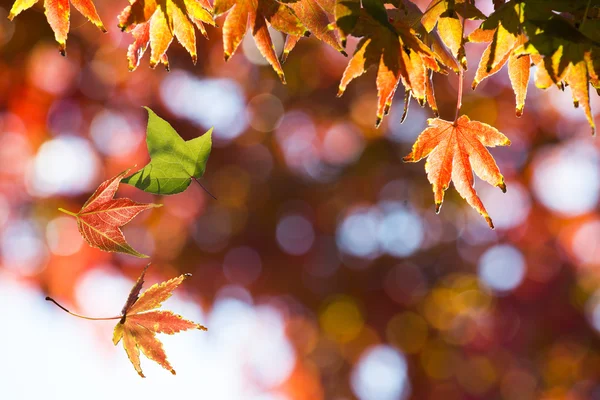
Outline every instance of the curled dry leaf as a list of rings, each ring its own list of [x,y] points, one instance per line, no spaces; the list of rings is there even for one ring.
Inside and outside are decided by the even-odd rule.
[[[131,4],[125,8],[118,18],[120,28],[132,34],[134,39],[128,50],[129,69],[133,71],[138,67],[141,59],[149,45],[151,49],[150,60],[150,65],[153,69],[158,63],[163,63],[168,70],[169,66],[166,52],[175,37],[191,56],[194,64],[197,60],[195,26],[207,38],[207,34],[203,24],[215,25],[211,6],[208,0],[130,0]]]
[[[45,0],[44,3],[46,17],[55,35],[55,39],[59,45],[59,50],[62,55],[66,55],[66,42],[70,26],[70,3],[91,22],[104,32],[107,32],[100,18],[97,13],[94,3],[90,0],[69,0],[52,0]],[[8,17],[11,20],[23,11],[28,9],[36,4],[39,0],[15,0]]]
[[[223,38],[225,61],[233,56],[247,31],[249,29],[260,52],[273,68],[283,82],[285,83],[285,77],[268,30],[268,24],[280,32],[297,37],[308,35],[308,30],[296,15],[289,5],[273,0],[215,0],[214,5],[215,15],[227,14],[223,25]]]
[[[506,188],[503,177],[491,154],[485,147],[504,146],[510,145],[509,139],[492,126],[476,121],[472,121],[464,114],[455,123],[437,118],[428,120],[429,127],[422,132],[413,146],[411,153],[404,158],[404,162],[416,162],[427,157],[425,168],[429,180],[433,187],[436,208],[436,212],[440,211],[445,192],[452,180],[459,194],[475,209],[485,218],[490,228],[494,228],[493,222],[473,187],[474,183],[473,171],[483,180],[505,192]]]
[[[113,342],[116,346],[122,339],[124,348],[133,366],[140,376],[144,377],[140,363],[140,350],[148,358],[174,374],[176,372],[170,364],[161,343],[156,337],[156,333],[163,333],[171,335],[179,332],[191,329],[207,330],[207,328],[199,324],[186,320],[180,316],[169,311],[151,311],[158,308],[171,296],[173,291],[191,274],[185,274],[161,283],[153,285],[139,296],[144,280],[145,274],[148,266],[146,266],[131,291],[121,313],[122,317],[114,329],[113,336]]]
[[[127,242],[120,228],[129,222],[142,211],[162,205],[156,204],[139,203],[127,198],[113,198],[123,177],[130,171],[127,170],[101,184],[86,202],[77,214],[63,209],[59,210],[75,217],[80,233],[90,246],[109,252],[117,252],[131,255],[142,258],[149,257],[134,250]]]

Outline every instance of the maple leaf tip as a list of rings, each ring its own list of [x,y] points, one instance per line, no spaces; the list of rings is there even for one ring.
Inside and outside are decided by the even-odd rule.
[[[440,214],[439,213],[441,209],[442,204],[441,202],[439,203],[435,203],[435,210],[436,214]]]
[[[340,50],[340,53],[346,57],[348,57],[348,53],[344,50]]]
[[[382,117],[381,116],[377,116],[376,122],[375,123],[375,127],[378,128],[379,128],[379,125],[380,127],[382,121]]]
[[[497,186],[501,189],[503,193],[506,193],[507,187],[506,189],[506,185],[503,180],[502,182],[500,182]]]
[[[488,216],[490,215],[484,215],[485,218],[490,228],[493,230],[495,229],[492,219]]]
[[[12,13],[9,13],[8,18],[11,22],[16,16],[17,15],[11,12]]]
[[[515,111],[516,116],[520,118],[523,114],[523,107],[517,107]]]
[[[226,63],[231,57],[231,54],[230,54],[226,52],[224,54],[224,59]]]

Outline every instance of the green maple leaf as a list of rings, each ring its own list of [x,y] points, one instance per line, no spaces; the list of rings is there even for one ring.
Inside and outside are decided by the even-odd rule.
[[[187,141],[183,140],[168,122],[158,116],[149,108],[145,107],[149,115],[147,131],[147,145],[151,160],[144,168],[123,179],[122,182],[132,185],[147,192],[163,195],[169,195],[182,192],[188,187],[193,179],[200,178],[204,173],[211,149],[211,137],[212,129],[201,136]]]

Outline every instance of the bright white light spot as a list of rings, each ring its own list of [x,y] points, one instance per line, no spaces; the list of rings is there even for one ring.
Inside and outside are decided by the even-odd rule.
[[[363,208],[353,212],[346,217],[337,229],[336,240],[338,246],[343,252],[356,257],[372,259],[379,255],[379,244],[377,238],[380,220],[380,216],[378,212],[374,210]]]
[[[228,79],[200,79],[187,72],[177,71],[168,75],[162,82],[160,90],[162,101],[172,113],[180,117],[185,118],[204,128],[214,127],[213,138],[217,143],[227,143],[242,134],[247,126],[245,98],[242,88],[235,81]]]
[[[34,195],[45,197],[56,195],[76,195],[89,191],[95,183],[99,165],[97,156],[89,142],[84,139],[73,136],[61,136],[43,144],[36,155],[30,177],[30,188]]]
[[[299,255],[304,254],[311,248],[314,241],[314,231],[311,222],[304,217],[299,215],[289,215],[282,218],[277,225],[276,233],[277,241],[281,249],[290,254],[295,255]]]
[[[585,142],[574,142],[538,152],[533,161],[534,168],[533,187],[536,197],[548,208],[557,213],[567,216],[576,216],[592,211],[597,206],[600,195],[600,165],[596,148]]]
[[[405,257],[410,255],[419,249],[424,237],[423,225],[420,217],[412,211],[402,208],[397,208],[384,216],[378,229],[377,236],[382,249],[392,256],[399,257]]]
[[[22,220],[20,221],[13,221],[5,228],[0,237],[0,251],[2,255],[3,262],[3,266],[12,270],[20,274],[27,275],[38,273],[44,265],[47,255],[47,251],[42,238],[42,234],[32,221]]]
[[[17,321],[20,329],[0,329],[0,342],[15,344],[3,348],[0,366],[3,399],[78,399],[84,392],[86,400],[104,400],[118,393],[118,398],[182,398],[198,391],[205,399],[224,400],[256,399],[267,400],[289,400],[278,396],[282,385],[292,372],[296,361],[293,349],[285,334],[285,322],[281,313],[272,307],[251,305],[227,298],[217,298],[208,318],[196,303],[183,300],[186,289],[183,284],[165,304],[165,308],[209,327],[209,332],[191,330],[175,335],[158,335],[170,360],[178,374],[174,376],[143,356],[141,364],[147,379],[139,379],[121,345],[115,347],[110,339],[114,324],[107,322],[92,323],[71,316],[44,300],[44,293],[30,289],[28,284],[18,282],[0,270],[0,304],[10,304],[3,311],[3,317],[10,321]],[[75,310],[100,316],[110,316],[118,314],[133,282],[115,274],[108,268],[93,268],[77,289],[77,299],[84,306],[72,305]],[[33,363],[31,357],[23,357],[23,343],[28,345],[28,351],[36,356]],[[145,289],[161,277],[150,272]],[[31,375],[36,377],[35,385],[31,385]],[[101,375],[103,384],[96,385]],[[44,335],[38,334],[43,327]]]
[[[524,222],[529,214],[531,206],[531,200],[527,188],[518,182],[514,181],[507,181],[507,192],[503,193],[498,188],[487,185],[482,185],[478,187],[479,194],[488,212],[493,218],[495,228],[500,229],[509,229],[517,226]],[[478,214],[476,218],[481,218]]]
[[[410,383],[408,377],[408,369],[405,357],[393,347],[385,345],[378,345],[367,350],[361,357],[352,373],[351,380],[351,384],[353,391],[360,400],[398,400],[407,398],[410,394]]]
[[[61,256],[68,256],[74,254],[81,248],[83,241],[81,236],[78,230],[76,221],[70,217],[62,216],[54,219],[47,224],[46,231],[46,237],[48,245],[52,253]]]
[[[512,246],[508,245],[497,245],[488,249],[482,256],[479,262],[478,271],[480,280],[487,286],[493,290],[499,292],[506,292],[515,289],[522,281],[524,277],[526,264],[523,256],[519,250]]]
[[[143,136],[142,131],[134,129],[128,122],[128,117],[120,113],[107,110],[104,110],[97,114],[92,121],[90,128],[90,132],[96,146],[102,153],[111,156],[122,156],[130,153],[137,148]]]
[[[242,285],[248,285],[255,281],[260,275],[262,268],[262,262],[258,253],[253,249],[249,247],[237,247],[228,251],[223,262],[223,270],[224,274],[230,282]]]

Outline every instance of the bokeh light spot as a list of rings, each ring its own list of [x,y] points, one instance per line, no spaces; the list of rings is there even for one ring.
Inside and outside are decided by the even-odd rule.
[[[62,256],[68,256],[77,252],[81,247],[83,243],[83,240],[78,230],[76,221],[73,218],[60,216],[52,220],[47,224],[46,231],[46,237],[49,249],[54,254]]]
[[[351,378],[351,384],[353,391],[360,400],[398,400],[407,398],[410,394],[410,383],[408,377],[408,367],[405,357],[397,350],[389,346],[383,345],[379,345],[369,349],[362,355],[352,373]]]
[[[521,252],[513,246],[507,245],[497,245],[488,249],[482,256],[479,262],[478,272],[480,280],[487,286],[493,290],[499,292],[505,292],[515,289],[522,281],[525,275],[525,260]]]
[[[301,255],[306,253],[312,246],[315,238],[313,226],[309,220],[300,215],[288,215],[281,218],[277,226],[276,233],[277,241],[281,249],[287,253],[294,255]]]
[[[349,342],[359,335],[364,325],[364,318],[356,302],[350,297],[342,296],[332,300],[325,306],[320,315],[320,322],[323,329],[328,336],[337,341],[343,343]]]
[[[79,137],[64,135],[46,142],[40,147],[33,163],[33,167],[30,179],[30,187],[32,194],[44,197],[56,195],[77,195],[88,191],[94,184],[98,173],[99,161],[97,155],[88,141]]]
[[[533,190],[539,201],[552,211],[567,216],[577,216],[593,210],[597,206],[600,195],[600,165],[597,150],[585,142],[574,142],[561,145],[557,147],[542,150],[535,155],[533,162],[534,169],[533,180]]]

